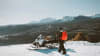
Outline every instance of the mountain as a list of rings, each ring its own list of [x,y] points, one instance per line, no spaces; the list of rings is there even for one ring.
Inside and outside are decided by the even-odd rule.
[[[64,16],[63,18],[56,20],[56,23],[66,22],[70,22],[70,21],[74,20],[74,17],[68,16]]]
[[[51,23],[56,22],[57,23],[64,22],[68,22],[74,20],[74,17],[69,16],[65,16],[61,19],[52,18],[50,17],[42,19],[39,21],[33,21],[28,24],[38,24]]]
[[[51,18],[53,19],[48,18],[41,20],[41,24],[29,24],[17,25],[1,26],[0,26],[0,43],[30,43],[41,33],[45,36],[50,35],[54,36],[52,37],[55,38],[55,34],[58,30],[59,27],[63,27],[66,31],[67,29],[67,31],[69,35],[69,40],[73,38],[74,38],[77,33],[77,32],[81,32],[85,35],[83,36],[89,36],[84,38],[88,40],[84,40],[86,41],[95,42],[99,42],[100,40],[100,33],[99,35],[100,31],[100,19],[96,18],[94,19],[90,17],[84,16],[78,16],[73,18],[75,19],[73,20],[68,22],[67,19],[63,21],[61,21]],[[5,35],[5,39],[2,39],[1,38],[4,38]],[[70,18],[68,17],[63,17],[66,18]],[[61,20],[63,20],[62,18]]]
[[[48,17],[50,18],[45,18],[41,20],[40,19],[40,23],[50,23],[56,21],[56,19],[54,18],[52,18]]]
[[[65,16],[61,19],[63,22],[68,21],[72,21],[74,18],[70,16]]]
[[[82,21],[91,19],[93,18],[86,16],[81,16],[83,15],[79,16],[78,16],[74,18],[75,20]]]

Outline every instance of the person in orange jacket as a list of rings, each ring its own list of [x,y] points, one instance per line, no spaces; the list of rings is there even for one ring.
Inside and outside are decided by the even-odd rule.
[[[59,30],[58,35],[58,39],[59,47],[58,52],[61,52],[62,50],[63,54],[66,54],[66,50],[64,46],[64,42],[66,41],[68,37],[67,33],[64,29],[60,27]]]

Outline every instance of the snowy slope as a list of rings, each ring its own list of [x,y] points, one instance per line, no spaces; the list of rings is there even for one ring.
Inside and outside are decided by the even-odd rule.
[[[23,44],[19,45],[14,45],[4,46],[0,46],[0,56],[63,56],[61,54],[56,51],[59,49],[47,49],[37,50],[29,49],[29,48],[31,44]],[[73,42],[66,42],[65,45],[67,53],[67,55],[65,56],[100,56],[100,45],[96,46],[97,44],[98,44],[100,43],[96,43],[96,45],[94,43],[85,42],[81,41],[75,41]]]

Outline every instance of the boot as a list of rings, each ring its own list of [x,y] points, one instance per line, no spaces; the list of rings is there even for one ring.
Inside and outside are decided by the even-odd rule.
[[[65,52],[64,50],[63,55],[66,55],[66,51]]]
[[[62,50],[58,50],[59,54],[61,51]]]

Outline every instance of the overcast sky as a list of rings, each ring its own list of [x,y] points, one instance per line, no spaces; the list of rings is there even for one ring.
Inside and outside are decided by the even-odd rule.
[[[0,0],[0,25],[16,24],[20,24],[27,23],[33,20],[34,21],[36,21],[43,18],[48,17],[59,17],[57,18],[64,16],[70,16],[85,15],[92,15],[98,13],[100,13],[100,0]]]

